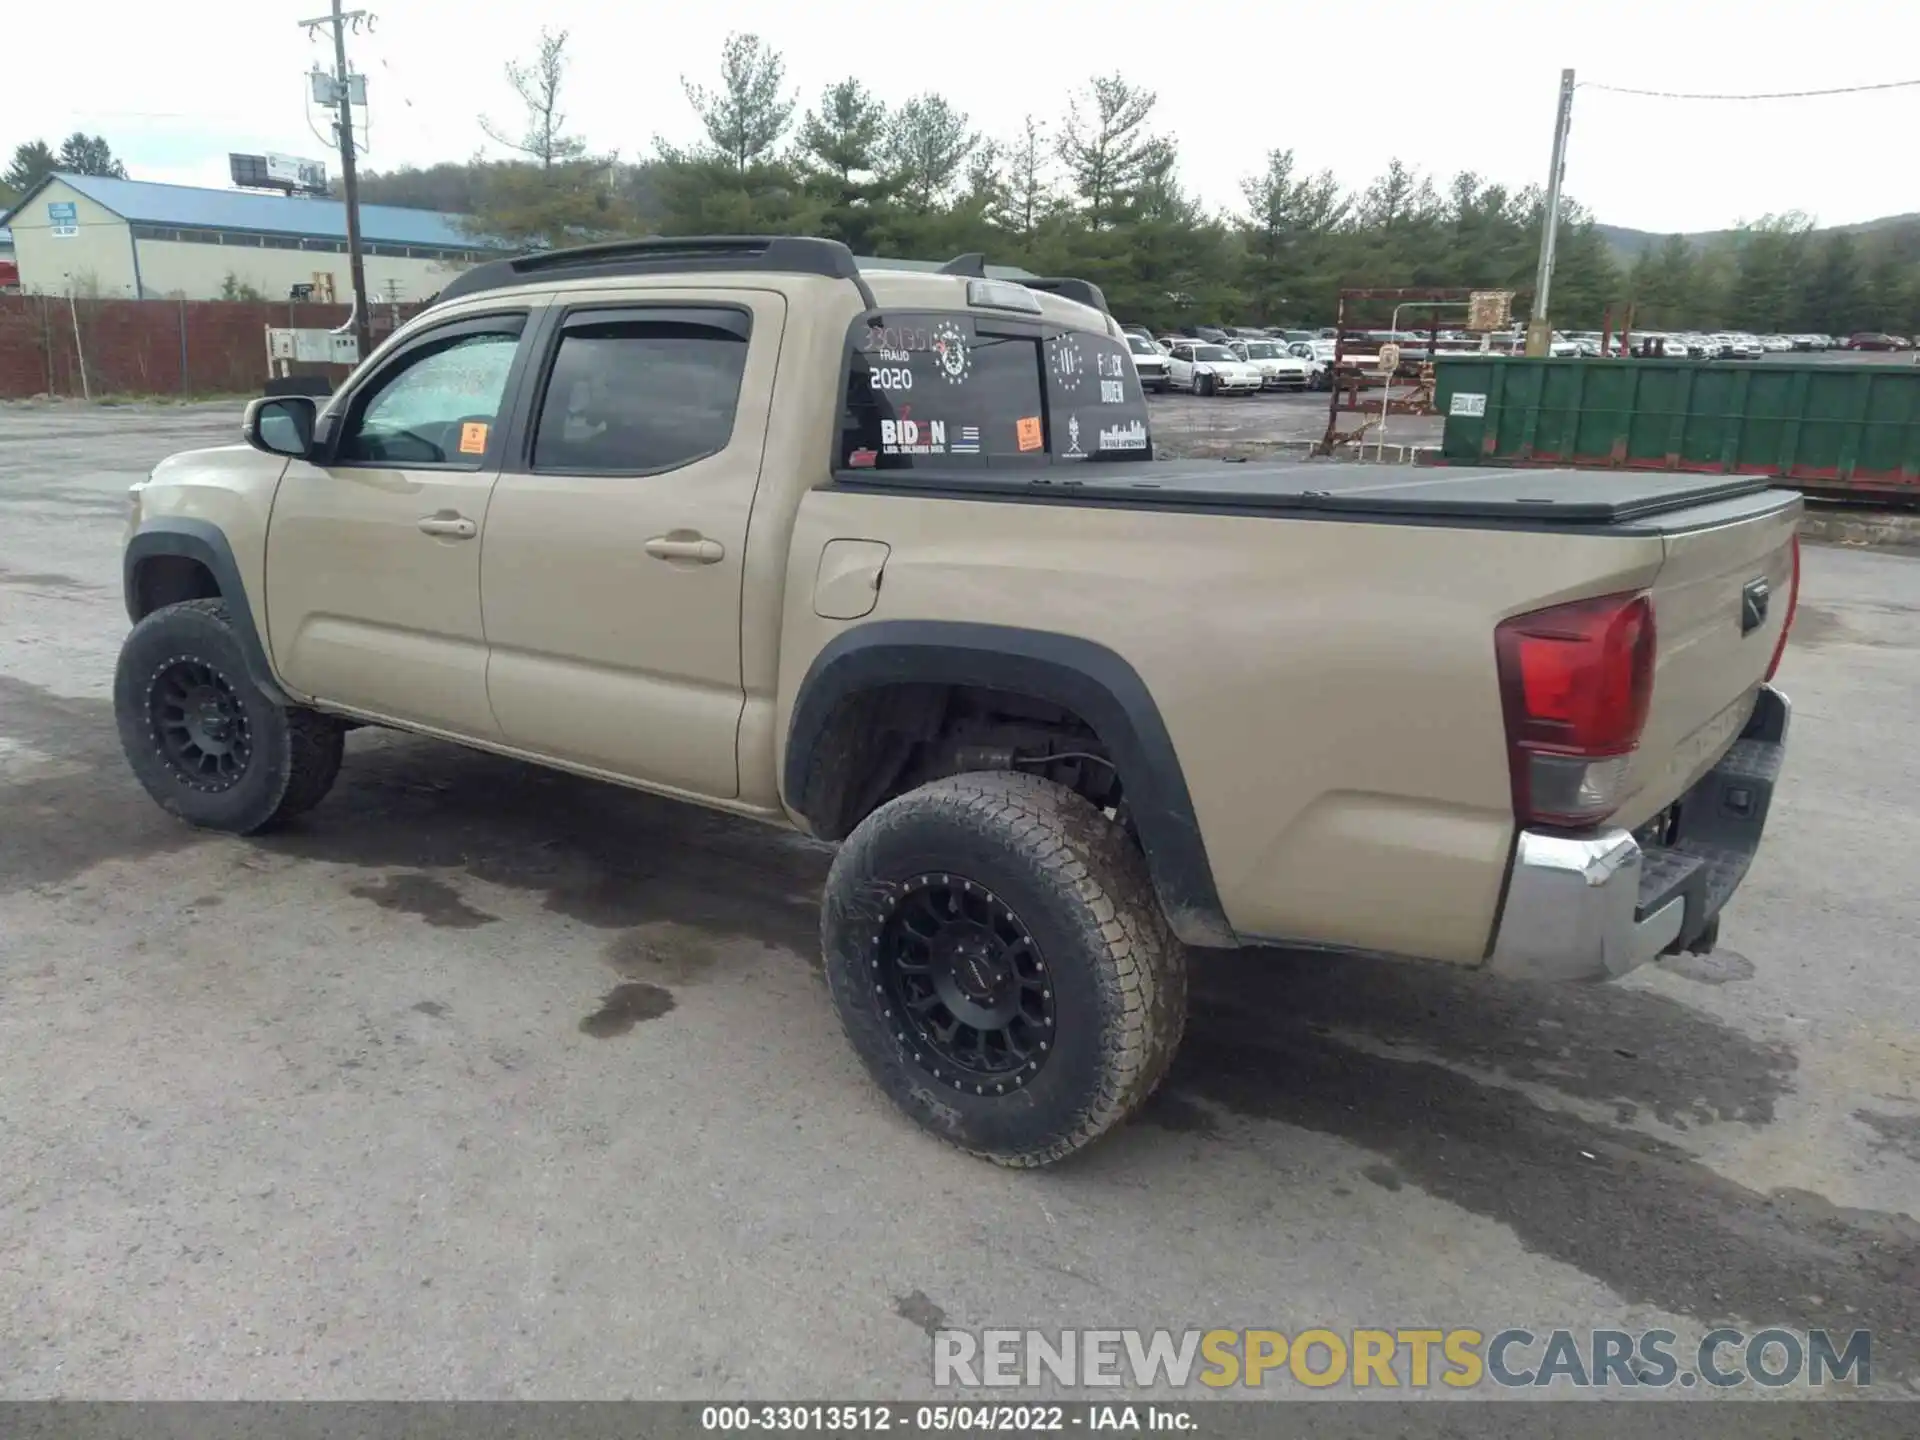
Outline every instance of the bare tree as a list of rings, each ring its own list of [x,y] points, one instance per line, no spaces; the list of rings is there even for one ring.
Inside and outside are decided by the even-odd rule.
[[[723,48],[719,87],[713,91],[682,78],[683,87],[706,132],[711,153],[741,174],[770,158],[789,126],[797,103],[783,92],[785,69],[783,58],[752,34],[730,34]]]
[[[1006,177],[1006,199],[1002,223],[1024,238],[1031,238],[1053,200],[1048,169],[1049,148],[1044,124],[1030,115],[1024,118],[1021,134],[1005,149]]]
[[[566,72],[568,31],[551,32],[542,28],[537,54],[529,65],[510,61],[505,68],[508,79],[526,109],[525,128],[517,139],[483,116],[480,126],[491,139],[536,161],[544,170],[583,158],[587,149],[584,140],[565,134],[565,116],[560,110],[560,95]]]

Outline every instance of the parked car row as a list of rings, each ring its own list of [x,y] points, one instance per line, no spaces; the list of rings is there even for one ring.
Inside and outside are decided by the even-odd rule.
[[[1123,326],[1143,389],[1157,394],[1177,389],[1196,394],[1245,394],[1259,391],[1325,389],[1332,387],[1336,331],[1265,327],[1193,326],[1190,332],[1154,332],[1144,326]],[[1749,332],[1667,332],[1634,330],[1630,335],[1553,331],[1548,353],[1561,358],[1654,353],[1671,358],[1751,360],[1774,354],[1834,350],[1903,351],[1915,348],[1912,339],[1880,332],[1862,332],[1839,338],[1823,334],[1753,334]],[[1408,356],[1422,355],[1431,343],[1444,353],[1519,354],[1524,346],[1524,331],[1517,329],[1486,336],[1457,331],[1426,332],[1348,331],[1347,358],[1364,366],[1370,362],[1369,347],[1396,342]]]
[[[1178,388],[1197,395],[1253,393],[1264,390],[1303,390],[1328,387],[1333,343],[1303,331],[1270,333],[1239,328],[1230,333],[1210,327],[1222,340],[1175,334],[1156,336],[1144,327],[1128,326],[1124,331],[1143,390],[1159,393]]]
[[[1902,337],[1876,332],[1863,332],[1842,338],[1816,333],[1758,335],[1748,332],[1664,332],[1635,330],[1627,340],[1637,349],[1650,340],[1663,355],[1679,358],[1730,359],[1756,359],[1775,354],[1817,352],[1840,349],[1885,351],[1911,349],[1912,342]],[[1603,337],[1594,331],[1570,336],[1580,346],[1580,354],[1600,355]],[[1622,337],[1615,336],[1613,342],[1618,352]]]

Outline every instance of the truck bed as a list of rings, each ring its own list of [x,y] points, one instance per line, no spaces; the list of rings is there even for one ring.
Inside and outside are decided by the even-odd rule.
[[[1769,487],[1764,477],[1563,469],[1464,468],[1418,469],[1291,461],[1178,460],[1136,464],[1088,464],[1068,471],[1057,465],[1041,471],[971,469],[958,466],[839,473],[835,484],[849,489],[1209,511],[1409,522],[1619,528],[1763,494]],[[1782,507],[1793,497],[1779,495]]]

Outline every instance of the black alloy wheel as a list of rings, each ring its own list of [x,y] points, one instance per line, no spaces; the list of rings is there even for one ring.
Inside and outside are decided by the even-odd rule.
[[[954,874],[916,875],[899,886],[886,904],[873,945],[871,967],[896,1024],[896,1036],[919,1066],[937,1081],[978,1094],[1002,1094],[1029,1081],[1044,1065],[1054,1041],[1055,1013],[1052,985],[1040,947],[1014,910],[986,887]]]
[[[252,738],[246,712],[231,680],[207,662],[190,657],[175,657],[158,667],[148,684],[148,719],[162,759],[180,782],[205,793],[219,793],[230,789],[244,778],[252,756]]]

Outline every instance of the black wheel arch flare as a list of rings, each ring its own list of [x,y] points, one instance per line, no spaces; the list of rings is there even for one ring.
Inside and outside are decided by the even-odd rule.
[[[293,703],[274,677],[264,645],[255,627],[252,609],[229,541],[214,523],[193,517],[172,516],[144,522],[129,539],[123,551],[123,596],[129,619],[136,623],[142,618],[141,571],[145,563],[162,556],[190,559],[210,572],[221,597],[227,602],[229,622],[245,658],[249,678],[274,704],[287,705]]]
[[[891,620],[858,625],[837,635],[816,657],[802,682],[790,720],[782,779],[786,801],[798,810],[808,792],[819,744],[842,701],[861,692],[891,685],[919,683],[970,686],[1028,696],[1069,709],[1093,728],[1118,768],[1160,903],[1177,936],[1188,945],[1219,948],[1239,943],[1223,911],[1184,774],[1165,723],[1144,681],[1123,656],[1092,640],[1031,629],[955,621]]]

